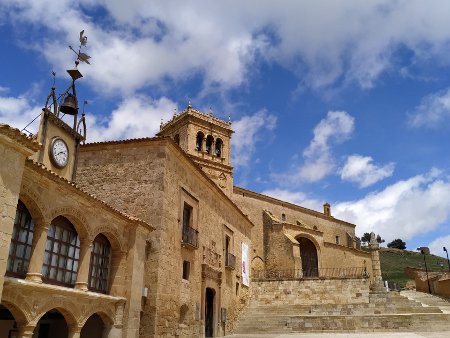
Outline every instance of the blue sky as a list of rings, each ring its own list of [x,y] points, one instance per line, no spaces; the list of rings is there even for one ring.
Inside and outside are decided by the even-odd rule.
[[[88,41],[86,52],[92,56],[91,65],[82,64],[78,67],[85,77],[78,82],[79,101],[87,100],[88,141],[152,136],[158,131],[161,120],[167,121],[175,111],[182,111],[190,99],[194,107],[225,119],[231,118],[235,132],[232,142],[236,185],[319,210],[325,201],[331,203],[334,216],[357,224],[357,233],[375,231],[388,241],[401,237],[410,249],[428,245],[435,254],[443,255],[442,246],[450,247],[450,160],[448,146],[450,139],[450,1],[359,1],[205,1],[83,0],[77,1],[59,0],[3,0],[0,5],[0,37],[2,44],[0,71],[0,121],[21,129],[40,112],[52,83],[51,71],[55,71],[57,92],[62,92],[68,84],[66,69],[73,67],[74,55],[67,45],[77,46],[78,32],[84,28]]]

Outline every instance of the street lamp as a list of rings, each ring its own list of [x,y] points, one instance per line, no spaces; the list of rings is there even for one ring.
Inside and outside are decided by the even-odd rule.
[[[425,247],[419,247],[421,248],[417,248],[418,251],[419,249],[422,255],[423,255],[425,267],[427,280],[428,288],[429,293],[431,294],[431,290],[430,283],[429,279],[427,266],[425,256],[428,251],[429,254],[429,249]]]
[[[450,262],[447,249],[445,248],[447,247],[443,247],[443,251],[447,252],[446,253],[448,264],[449,270],[450,272]]]

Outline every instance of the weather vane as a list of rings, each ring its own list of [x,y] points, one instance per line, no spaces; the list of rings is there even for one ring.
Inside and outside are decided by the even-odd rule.
[[[84,36],[84,30],[82,30],[79,35],[79,40],[80,44],[78,50],[78,52],[71,46],[69,44],[69,48],[77,55],[77,58],[75,62],[77,66],[79,62],[80,61],[89,64],[91,63],[88,61],[91,57],[88,54],[81,52],[82,47],[85,47],[87,44],[87,36]]]

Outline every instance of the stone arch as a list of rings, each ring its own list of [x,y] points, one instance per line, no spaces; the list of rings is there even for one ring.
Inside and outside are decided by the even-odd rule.
[[[46,224],[48,220],[44,217],[43,206],[39,205],[39,202],[28,194],[26,193],[21,191],[19,195],[19,200],[25,205],[31,216],[35,225],[45,226],[49,224]]]
[[[196,135],[196,147],[195,149],[199,151],[202,151],[203,145],[204,133],[202,131],[198,131]]]
[[[24,325],[30,321],[30,314],[25,312],[23,309],[23,306],[18,306],[8,301],[2,300],[1,305],[3,305],[6,309],[10,311],[16,322],[18,326]]]
[[[84,326],[90,317],[91,317],[96,314],[97,315],[101,318],[105,326],[112,326],[114,323],[114,314],[112,313],[107,313],[103,308],[103,310],[93,309],[93,310],[86,313],[79,321],[79,326]]]
[[[49,300],[40,307],[39,312],[33,319],[33,323],[37,324],[42,317],[47,313],[52,310],[56,310],[62,314],[65,319],[67,326],[69,327],[78,325],[77,315],[73,313],[70,309],[77,309],[77,306],[72,302],[66,299],[62,299],[58,297],[50,297]]]
[[[251,268],[252,272],[259,270],[263,270],[265,265],[264,261],[260,256],[256,256],[252,258],[251,264]]]
[[[318,246],[316,240],[311,240],[310,236],[299,235],[294,238],[299,242],[300,254],[302,266],[303,277],[319,277],[319,261]]]
[[[123,237],[118,234],[116,229],[111,229],[111,227],[107,226],[101,226],[99,227],[98,227],[93,230],[89,239],[90,242],[94,241],[94,240],[97,236],[101,234],[105,236],[108,240],[110,243],[111,247],[113,251],[125,252],[126,251],[125,246],[125,242],[123,238]]]
[[[206,138],[205,145],[205,151],[209,154],[211,154],[213,151],[214,137],[212,135],[208,135]]]
[[[92,236],[89,229],[88,222],[85,218],[82,211],[78,209],[71,206],[66,207],[61,207],[53,209],[49,214],[50,222],[59,216],[62,216],[66,218],[71,222],[75,229],[81,241],[85,240],[89,240]]]

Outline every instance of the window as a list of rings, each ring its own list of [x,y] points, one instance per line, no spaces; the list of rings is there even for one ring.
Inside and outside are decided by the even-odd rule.
[[[224,248],[225,254],[224,252],[225,262],[225,266],[226,268],[235,269],[236,265],[236,257],[229,251],[232,251],[233,244],[232,243],[232,234],[228,235],[226,233],[225,237]]]
[[[211,152],[212,147],[214,139],[213,136],[209,135],[208,135],[206,139],[206,149],[205,149],[208,154],[212,153]]]
[[[189,280],[190,268],[190,262],[188,261],[183,261],[183,263],[182,278],[185,280]]]
[[[107,292],[110,261],[111,247],[109,241],[104,235],[100,234],[94,239],[91,253],[89,279],[88,286],[89,290],[105,293]]]
[[[337,243],[339,246],[340,242],[340,236],[335,236],[336,245]]]
[[[80,241],[75,229],[71,223],[65,218],[60,216],[53,220],[48,230],[42,270],[43,280],[50,283],[67,286],[71,286],[75,285],[78,270],[80,247]]]
[[[219,138],[218,138],[215,143],[215,154],[217,157],[221,157],[222,153],[222,151],[223,141]]]
[[[200,130],[197,134],[196,141],[196,149],[197,151],[201,151],[202,149],[204,135]]]
[[[286,221],[286,216],[283,212],[282,214],[282,218],[281,216],[282,220],[282,221]]]
[[[191,223],[192,225],[192,210],[193,210],[191,206],[185,203],[184,204],[183,212],[182,235],[182,243],[190,246],[194,248],[198,248],[198,231],[193,228],[192,229]]]
[[[28,270],[28,267],[31,255],[32,242],[34,230],[34,224],[30,214],[24,204],[19,200],[17,207],[9,254],[7,268],[7,274],[11,276],[21,277],[25,277]]]

